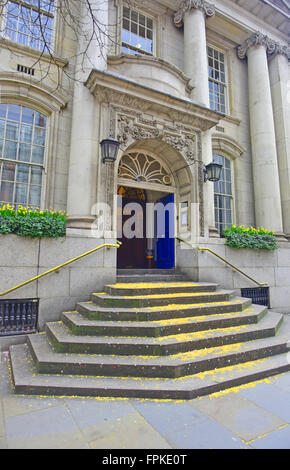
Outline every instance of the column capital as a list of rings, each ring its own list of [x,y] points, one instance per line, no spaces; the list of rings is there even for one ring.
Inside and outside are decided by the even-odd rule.
[[[198,9],[202,10],[207,17],[211,17],[215,15],[215,8],[214,4],[208,3],[207,1],[201,0],[183,0],[180,5],[178,11],[175,13],[174,18],[174,23],[177,27],[181,27],[183,26],[184,18],[185,14],[192,9]]]
[[[284,46],[259,32],[254,32],[243,44],[238,47],[237,51],[239,59],[245,59],[249,49],[255,46],[260,45],[264,46],[268,55],[281,54],[285,55],[289,60],[290,56],[290,47]]]

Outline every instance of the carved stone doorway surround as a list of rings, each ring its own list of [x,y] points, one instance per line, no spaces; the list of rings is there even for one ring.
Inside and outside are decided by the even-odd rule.
[[[177,203],[185,200],[189,203],[195,203],[199,205],[199,236],[206,236],[206,223],[204,211],[204,195],[203,166],[202,141],[203,132],[217,125],[221,116],[209,109],[195,104],[191,100],[178,98],[104,72],[93,70],[86,84],[95,98],[96,105],[99,115],[99,141],[109,136],[117,138],[121,145],[117,162],[104,172],[104,167],[101,163],[100,155],[97,155],[98,161],[98,188],[97,201],[105,200],[113,205],[113,197],[117,194],[118,174],[118,168],[121,157],[126,152],[140,149],[156,155],[171,171],[176,189]],[[112,206],[113,212],[112,220],[116,219],[116,208]],[[116,226],[111,226],[113,232]]]
[[[202,166],[196,162],[201,160],[201,132],[179,123],[173,123],[148,114],[118,107],[111,106],[111,120],[112,126],[111,133],[116,129],[115,137],[121,144],[120,158],[115,173],[117,170],[117,180],[120,184],[120,176],[124,184],[126,179],[122,178],[123,160],[126,155],[144,155],[147,159],[151,158],[160,164],[160,171],[159,180],[147,176],[147,181],[135,182],[136,186],[140,185],[149,189],[175,193],[177,205],[183,196],[190,202],[199,203],[199,222],[200,236],[204,235],[204,211],[203,188],[203,171]]]

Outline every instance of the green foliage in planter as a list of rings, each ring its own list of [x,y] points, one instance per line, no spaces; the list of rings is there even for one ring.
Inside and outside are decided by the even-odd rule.
[[[64,237],[66,233],[66,229],[67,215],[62,211],[47,210],[43,211],[37,208],[19,206],[18,209],[8,204],[0,206],[0,234],[13,234],[26,237],[34,238],[57,238]]]
[[[256,229],[252,227],[248,228],[250,227],[232,225],[232,226],[225,229],[223,233],[226,239],[226,245],[235,248],[245,248],[257,250],[273,250],[277,249],[277,243],[274,232],[263,229],[265,228],[260,228]]]

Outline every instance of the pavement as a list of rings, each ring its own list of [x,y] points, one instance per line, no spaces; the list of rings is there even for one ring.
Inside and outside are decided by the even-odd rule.
[[[184,454],[191,449],[290,449],[290,372],[221,393],[188,401],[177,401],[134,399],[108,399],[68,397],[15,396],[11,383],[7,353],[2,351],[0,366],[0,449],[101,449],[114,455],[114,450],[131,450],[130,454],[136,449],[151,450],[162,450],[163,454],[175,452]]]

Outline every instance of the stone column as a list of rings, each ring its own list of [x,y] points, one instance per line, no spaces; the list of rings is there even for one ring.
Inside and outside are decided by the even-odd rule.
[[[202,106],[210,108],[209,91],[208,60],[206,36],[206,18],[211,17],[215,15],[215,6],[203,0],[184,0],[181,4],[179,9],[174,17],[174,22],[177,27],[184,25],[184,72],[190,78],[193,89],[191,95],[192,101]],[[215,227],[214,204],[214,188],[212,183],[208,182],[204,184],[205,225],[208,229],[206,235],[213,236],[219,236]],[[211,132],[210,130],[202,134],[202,158],[205,165],[212,161],[212,145]]]
[[[268,37],[258,33],[254,33],[243,45],[238,48],[238,55],[242,60],[247,56],[248,64],[249,107],[252,148],[252,161],[254,185],[256,225],[271,230],[275,231],[278,235],[283,233],[281,202],[275,132],[269,75],[267,53],[272,54],[276,46]]]
[[[181,4],[179,9],[174,16],[174,22],[177,27],[184,25],[184,72],[191,80],[193,87],[191,98],[196,103],[204,106],[209,107],[208,63],[206,36],[206,17],[210,17],[215,15],[215,9],[213,5],[201,0],[184,0]]]
[[[276,51],[269,61],[269,66],[270,80],[274,117],[276,136],[276,141],[278,160],[280,183],[283,225],[285,235],[290,239],[290,70],[288,61],[290,57],[290,48],[277,45]]]
[[[73,103],[71,142],[68,183],[67,210],[69,214],[69,227],[80,229],[90,229],[94,217],[91,213],[92,206],[96,201],[97,171],[99,144],[99,135],[98,116],[99,108],[95,103],[94,98],[85,84],[92,69],[106,70],[107,38],[105,34],[99,33],[88,11],[86,2],[82,1],[79,7],[80,22],[83,30],[79,35],[78,40]],[[90,1],[92,12],[103,30],[108,23],[108,15],[107,2],[100,0],[94,0]]]

